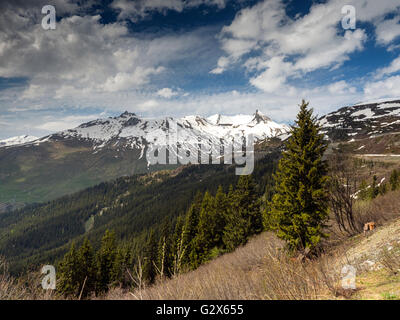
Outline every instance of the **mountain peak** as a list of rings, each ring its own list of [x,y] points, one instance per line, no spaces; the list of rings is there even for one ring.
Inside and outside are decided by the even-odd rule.
[[[132,113],[130,112],[126,111],[122,113],[119,117],[123,118],[132,117],[136,117],[138,116],[134,113]]]
[[[263,122],[266,123],[273,120],[270,120],[272,119],[262,113],[257,109],[256,110],[256,111],[253,116],[254,117],[253,120],[254,121],[257,123]]]

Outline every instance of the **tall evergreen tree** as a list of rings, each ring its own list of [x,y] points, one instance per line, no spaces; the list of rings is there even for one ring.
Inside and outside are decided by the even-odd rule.
[[[263,230],[263,219],[259,204],[258,196],[256,190],[255,184],[252,179],[251,175],[244,175],[239,178],[235,191],[231,185],[227,197],[229,205],[226,217],[226,223],[223,234],[223,238],[224,248],[228,251],[233,251],[237,246],[245,244],[252,235],[259,233]]]
[[[113,271],[117,253],[117,249],[115,237],[115,233],[108,230],[107,229],[101,241],[101,246],[98,252],[96,257],[97,265],[97,279],[96,292],[101,293],[107,291],[109,286],[113,280]]]
[[[184,267],[187,262],[188,261],[184,259],[187,257],[186,253],[188,249],[188,245],[185,241],[186,231],[185,233],[186,221],[185,217],[178,217],[171,240],[170,251],[171,256],[170,259],[171,262],[168,263],[168,275],[176,275],[180,273]]]
[[[249,220],[249,229],[246,234],[249,236],[260,233],[263,229],[263,220],[262,213],[260,209],[259,197],[256,191],[256,185],[251,175],[242,175],[239,179],[234,193],[233,204],[235,205],[235,209],[241,211],[241,214],[244,218]]]
[[[153,229],[151,229],[148,234],[144,252],[144,264],[143,269],[144,279],[148,280],[150,284],[154,282],[158,273],[157,267],[158,249],[158,240]]]
[[[198,256],[194,241],[198,232],[199,227],[199,223],[200,213],[202,202],[203,196],[199,191],[196,195],[192,205],[190,207],[186,216],[184,228],[184,233],[183,244],[186,249],[183,256],[183,264],[191,268],[192,268],[192,261],[196,261]]]
[[[223,233],[227,222],[228,206],[227,197],[223,190],[222,186],[219,186],[216,195],[214,199],[215,223],[215,228],[213,231],[214,235],[213,240],[213,245],[219,248],[223,248]]]
[[[74,243],[72,243],[70,249],[64,256],[58,267],[58,277],[57,290],[66,296],[73,296],[77,297],[79,295],[79,291],[81,284],[79,278],[79,267],[80,269],[78,254]]]
[[[308,109],[308,104],[303,99],[295,124],[291,130],[291,135],[285,145],[285,150],[282,154],[275,177],[275,194],[272,200],[272,209],[270,214],[274,216],[272,220],[276,222],[275,228],[278,236],[286,241],[289,247],[294,250],[314,250],[322,238],[326,236],[324,229],[328,217],[326,188],[327,176],[327,163],[322,159],[327,146],[312,109]]]
[[[86,297],[92,293],[95,289],[96,275],[96,271],[95,258],[92,246],[86,237],[84,241],[77,253],[79,265],[78,274],[78,281],[80,285],[79,294],[82,293],[82,297]]]
[[[207,191],[204,196],[202,203],[199,217],[198,230],[197,234],[193,241],[194,241],[192,256],[192,265],[195,269],[204,262],[208,261],[211,257],[211,250],[213,249],[214,245],[215,225],[216,227],[214,200],[208,191]]]
[[[111,272],[111,277],[115,283],[124,286],[122,287],[127,287],[130,283],[131,280],[129,276],[126,271],[130,267],[131,255],[130,249],[128,246],[124,245],[117,248],[117,251],[115,261],[113,265],[113,268]]]

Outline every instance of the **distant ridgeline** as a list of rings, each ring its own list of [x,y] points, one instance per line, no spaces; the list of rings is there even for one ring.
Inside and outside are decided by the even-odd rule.
[[[173,224],[179,216],[185,215],[197,192],[209,191],[214,196],[219,185],[228,193],[229,185],[238,183],[234,165],[192,165],[179,168],[173,171],[162,171],[150,174],[123,177],[111,182],[101,183],[83,191],[42,204],[34,204],[13,212],[6,212],[0,215],[0,255],[5,255],[10,265],[10,269],[14,274],[37,266],[42,263],[52,264],[64,255],[74,240],[79,245],[86,236],[96,247],[107,229],[114,231],[118,242],[129,243],[139,252],[150,230],[158,230],[166,221]],[[256,183],[256,189],[259,196],[271,193],[272,177],[280,151],[276,148],[257,160],[253,176]]]

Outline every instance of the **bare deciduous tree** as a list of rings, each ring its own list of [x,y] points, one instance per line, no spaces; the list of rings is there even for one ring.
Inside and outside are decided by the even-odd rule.
[[[356,198],[358,183],[355,167],[353,162],[349,157],[341,155],[335,155],[330,158],[330,171],[329,194],[330,206],[340,231],[350,235],[358,233],[360,228],[355,218],[354,205]]]

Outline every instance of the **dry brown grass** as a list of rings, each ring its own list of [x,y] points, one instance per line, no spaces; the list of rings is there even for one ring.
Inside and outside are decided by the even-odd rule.
[[[357,210],[358,210],[358,215],[359,223],[363,224],[369,221],[373,221],[377,223],[382,225],[391,220],[400,217],[400,189],[395,191],[390,191],[383,195],[381,195],[371,201],[359,202]]]
[[[48,300],[60,298],[60,297],[55,295],[55,293],[51,290],[42,290],[41,285],[42,276],[38,272],[34,273],[30,273],[23,278],[18,279],[18,280],[9,275],[8,270],[7,264],[4,258],[0,256],[0,300]]]
[[[288,299],[333,299],[344,293],[339,288],[340,270],[334,267],[333,260],[337,258],[333,256],[321,256],[318,260],[302,262],[295,258],[291,258],[284,249],[282,244],[273,234],[265,233],[253,238],[246,246],[239,248],[232,253],[224,255],[202,266],[194,271],[183,274],[152,286],[128,292],[119,288],[111,290],[103,299],[120,300],[118,299],[170,300],[203,299],[218,300],[222,299],[231,300]]]
[[[364,224],[368,222],[375,222],[378,228],[390,223],[400,217],[400,190],[388,191],[385,195],[380,195],[376,198],[372,200],[364,200],[366,201],[359,200],[355,202],[354,209],[354,214],[355,222],[359,234],[362,233]],[[324,243],[324,247],[328,249],[332,247],[345,245],[346,241],[350,236],[340,230],[333,216],[331,216],[329,223],[329,238]],[[352,236],[358,235],[356,233]]]

